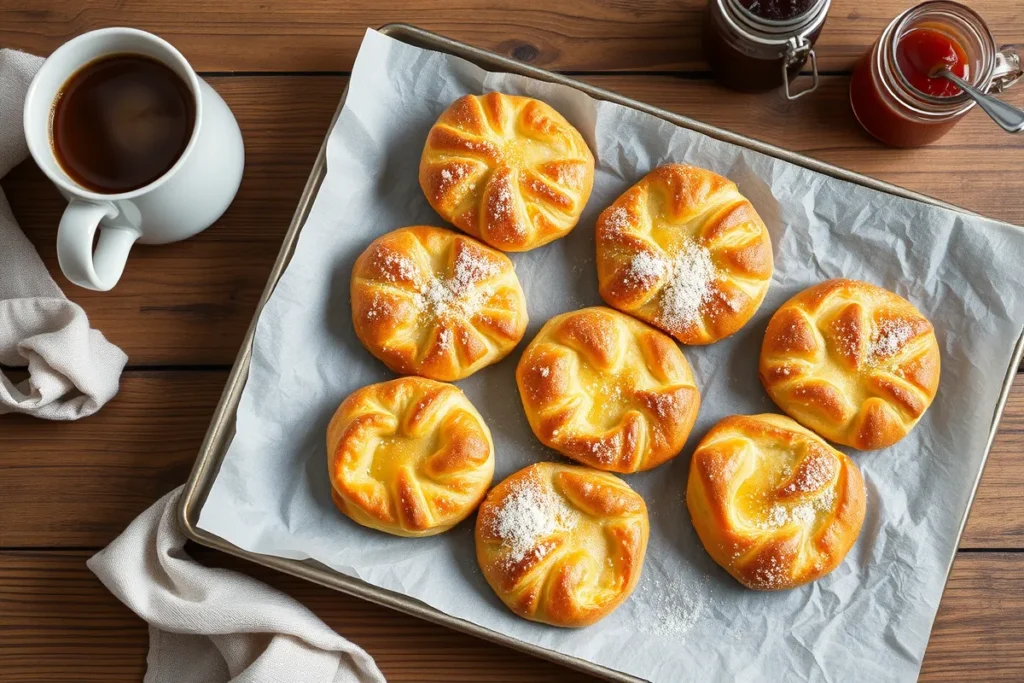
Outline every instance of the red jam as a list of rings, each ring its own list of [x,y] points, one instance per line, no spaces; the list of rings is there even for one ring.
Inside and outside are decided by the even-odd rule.
[[[922,101],[908,103],[907,98],[914,99],[913,91],[938,98],[949,98],[960,94],[960,88],[945,79],[931,77],[938,70],[944,68],[966,80],[970,80],[970,60],[964,48],[939,21],[916,26],[899,37],[895,45],[888,43],[895,56],[892,62],[878,59],[880,50],[887,50],[884,41],[878,44],[858,63],[851,78],[850,99],[855,116],[867,132],[888,145],[898,147],[918,147],[935,141],[949,131],[962,115],[928,115],[921,110],[934,110],[934,106]],[[890,64],[890,70],[882,74],[883,64]]]
[[[965,80],[969,80],[968,68],[969,62],[963,47],[944,32],[930,28],[914,28],[901,37],[896,47],[896,59],[899,70],[910,85],[917,90],[925,94],[938,97],[951,97],[960,94],[960,88],[944,78],[931,76],[941,69],[948,68],[951,73]]]

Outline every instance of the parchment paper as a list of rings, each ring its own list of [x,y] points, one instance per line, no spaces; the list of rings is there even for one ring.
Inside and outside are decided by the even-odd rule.
[[[918,672],[970,493],[979,471],[1001,384],[1024,319],[1024,230],[883,194],[693,133],[643,113],[596,101],[572,89],[512,75],[489,73],[457,58],[415,48],[368,30],[356,62],[347,101],[328,143],[328,171],[290,263],[258,323],[250,373],[237,415],[237,432],[200,517],[199,527],[250,551],[292,558],[313,558],[343,573],[415,598],[453,615],[533,643],[654,681],[914,680]],[[471,519],[437,538],[401,539],[361,528],[336,511],[330,499],[324,440],[327,422],[341,400],[357,388],[392,376],[362,348],[351,330],[348,283],[353,260],[376,236],[410,224],[445,225],[429,207],[417,183],[418,160],[429,126],[457,96],[494,90],[533,96],[550,103],[580,129],[598,160],[595,190],[578,226],[568,237],[526,254],[511,254],[528,299],[530,330],[510,358],[459,383],[489,423],[496,444],[496,481],[532,462],[560,458],[531,435],[517,393],[513,372],[522,349],[551,315],[599,303],[594,262],[593,224],[598,213],[650,169],[667,162],[687,162],[712,169],[736,181],[769,226],[775,252],[775,278],[758,315],[735,336],[712,346],[684,348],[704,396],[691,441],[677,459],[653,471],[625,478],[649,503],[652,532],[641,584],[630,600],[606,620],[582,630],[565,630],[526,622],[510,614],[492,593],[475,565]],[[700,435],[724,415],[777,411],[756,378],[758,352],[767,320],[781,303],[806,286],[837,276],[861,279],[895,290],[916,304],[935,324],[942,355],[942,379],[937,398],[917,428],[893,448],[851,455],[864,473],[868,491],[867,515],[860,538],[840,568],[820,581],[785,593],[746,591],[710,560],[693,531],[683,498],[689,458]]]

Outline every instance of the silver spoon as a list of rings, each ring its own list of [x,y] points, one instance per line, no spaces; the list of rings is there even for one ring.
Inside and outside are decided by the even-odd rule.
[[[1024,112],[998,99],[979,90],[952,73],[946,68],[942,68],[930,74],[934,77],[944,78],[955,84],[976,101],[981,108],[1001,127],[1008,132],[1017,133],[1024,130]]]

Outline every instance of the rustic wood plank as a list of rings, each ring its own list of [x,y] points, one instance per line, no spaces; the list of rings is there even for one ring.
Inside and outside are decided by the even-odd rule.
[[[88,551],[42,552],[0,552],[0,629],[6,634],[0,643],[0,681],[62,681],[67,671],[74,670],[78,681],[112,683],[141,680],[147,645],[145,625],[112,597],[84,566]],[[244,571],[296,597],[343,635],[368,650],[389,681],[429,682],[482,681],[571,683],[596,680],[542,661],[315,585],[212,552],[200,550],[197,555],[210,564]],[[958,557],[936,622],[920,681],[931,682],[973,680],[983,671],[985,681],[1019,681],[1024,674],[1024,653],[1019,646],[1024,637],[1024,553],[962,554]]]
[[[234,109],[246,138],[248,163],[239,196],[224,218],[210,230],[184,243],[158,247],[139,247],[129,261],[123,281],[110,293],[95,293],[72,286],[58,272],[55,250],[55,231],[64,202],[30,161],[21,166],[3,183],[18,219],[67,293],[86,308],[94,325],[126,350],[133,365],[229,364],[234,358],[345,83],[343,77],[218,77],[211,81]],[[857,127],[846,101],[846,78],[826,77],[820,93],[790,104],[778,95],[743,95],[725,91],[710,83],[663,76],[634,77],[602,76],[588,79],[602,87],[852,169],[856,170],[1012,223],[1024,224],[1024,192],[1015,192],[1024,137],[1004,135],[979,112],[975,112],[939,144],[920,150],[894,150],[881,148]]]
[[[186,480],[226,378],[226,371],[158,372],[131,371],[124,376],[119,396],[95,416],[73,423],[52,423],[19,416],[0,416],[0,547],[99,547],[105,545],[154,500]],[[968,548],[1024,549],[1024,519],[1007,511],[1020,509],[1020,492],[1024,487],[1024,469],[1020,465],[1020,454],[1024,447],[1024,375],[1018,376],[1008,403],[1006,414],[981,484],[962,546]]]
[[[1024,679],[1024,650],[1019,645],[1024,639],[1024,554],[996,553],[972,554],[960,553],[957,557],[939,609],[919,681],[945,681],[958,683],[967,680],[1002,681],[1019,681]]]
[[[83,564],[91,552],[0,552],[0,638],[0,680],[14,682],[66,680],[60,676],[73,669],[76,681],[112,683],[141,680],[148,645],[145,624],[108,593]],[[425,683],[429,681],[524,681],[572,683],[592,680],[540,660],[314,585],[222,556],[215,564],[243,569],[287,591],[319,613],[336,630],[371,653],[389,681]]]
[[[186,481],[228,373],[220,372],[130,373],[123,376],[119,395],[95,416],[71,423],[53,423],[13,414],[0,418],[0,547],[102,547],[112,540],[130,521],[162,495]]]
[[[1024,488],[1024,468],[1020,457],[1024,450],[1024,372],[1017,375],[1006,405],[1001,423],[982,477],[961,542],[961,548],[1024,548],[1024,510],[1021,493]]]
[[[429,0],[394,0],[385,6],[372,0],[351,0],[347,2],[270,0],[255,6],[242,0],[211,3],[200,0],[181,0],[171,5],[133,0],[52,0],[44,4],[29,0],[8,0],[0,12],[0,44],[46,54],[77,33],[110,25],[129,25],[155,32],[177,45],[198,69],[211,71],[337,71],[350,69],[365,28],[403,21],[546,68],[569,70],[705,70],[700,45],[705,0],[647,0],[643,2],[609,2],[582,0],[567,10],[563,4],[531,0],[497,3],[475,0],[444,8]],[[870,3],[835,0],[816,50],[823,70],[845,70],[872,44],[888,21],[908,6],[901,0],[878,0]],[[1000,42],[1024,42],[1024,24],[1019,4],[986,0],[971,3],[989,22]]]

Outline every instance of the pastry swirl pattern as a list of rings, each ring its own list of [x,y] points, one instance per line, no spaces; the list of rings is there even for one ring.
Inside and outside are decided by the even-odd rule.
[[[352,321],[358,338],[369,351],[397,374],[415,374],[442,381],[459,380],[501,359],[511,351],[525,333],[528,320],[525,298],[511,261],[503,254],[463,235],[442,228],[415,226],[392,231],[375,240],[357,259],[352,271],[351,288]]]
[[[494,247],[506,251],[528,251],[563,236],[575,226],[593,188],[594,157],[579,132],[548,104],[535,99],[492,92],[482,96],[467,95],[454,102],[440,117],[430,131],[420,160],[419,181],[429,203],[445,220]]]
[[[859,534],[865,514],[865,487],[859,470],[845,454],[829,446],[819,437],[783,415],[728,416],[715,425],[702,440],[693,454],[687,488],[687,504],[695,529],[709,555],[746,587],[759,590],[776,590],[792,588],[824,576],[840,564]]]
[[[653,468],[678,454],[688,437],[700,406],[700,396],[687,360],[675,343],[668,336],[630,317],[604,307],[592,307],[560,315],[548,321],[521,356],[516,374],[520,395],[532,430],[542,443],[579,462],[602,470],[626,473]]]
[[[760,357],[759,376],[769,395],[790,416],[831,441],[860,449],[872,450],[889,446],[906,436],[923,415],[937,392],[940,374],[940,353],[932,325],[912,304],[894,293],[868,283],[838,278],[810,287],[783,304],[768,322]]]
[[[596,229],[598,281],[601,296],[611,306],[658,327],[684,344],[709,344],[737,332],[754,314],[763,300],[773,273],[772,246],[765,224],[733,182],[711,171],[682,164],[667,164],[652,171],[621,196],[599,216]]]
[[[424,536],[442,533],[470,515],[482,499],[493,477],[494,451],[489,428],[464,394],[455,386],[419,377],[406,377],[361,388],[342,402],[329,424],[327,435],[328,466],[333,499],[340,510],[359,524],[400,536]]]
[[[608,615],[630,595],[640,576],[649,535],[648,513],[643,499],[616,476],[583,467],[544,462],[537,463],[515,473],[493,488],[480,507],[475,531],[477,560],[490,586],[511,611],[524,618],[562,627],[587,626]]]

